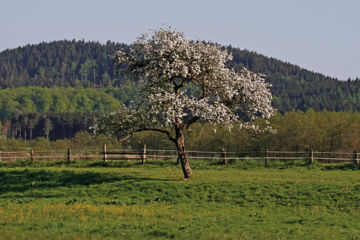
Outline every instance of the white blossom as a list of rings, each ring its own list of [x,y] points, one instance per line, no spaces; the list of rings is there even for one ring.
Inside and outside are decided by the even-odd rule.
[[[123,106],[115,113],[110,114],[102,118],[97,127],[100,131],[121,137],[130,134],[135,131],[148,128],[165,129],[174,126],[186,128],[196,121],[216,123],[222,124],[230,128],[244,117],[252,120],[258,117],[270,118],[274,111],[271,105],[272,97],[269,89],[270,85],[265,82],[264,75],[254,73],[244,68],[239,74],[225,66],[227,61],[231,60],[233,56],[220,46],[209,42],[191,41],[187,40],[183,33],[168,28],[155,31],[150,35],[144,34],[131,46],[130,51],[126,52],[121,50],[116,53],[115,61],[118,67],[126,65],[126,71],[137,76],[141,79],[140,102],[127,107]],[[189,94],[187,90],[192,88],[197,90],[193,94]],[[253,130],[258,130],[255,125]]]

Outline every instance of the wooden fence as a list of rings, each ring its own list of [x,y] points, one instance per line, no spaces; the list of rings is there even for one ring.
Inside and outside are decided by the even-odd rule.
[[[105,161],[116,160],[138,160],[144,163],[148,160],[177,160],[177,150],[161,150],[147,149],[145,144],[142,149],[122,150],[124,149],[107,149],[106,144],[103,147],[98,149],[80,149],[54,150],[34,151],[36,150],[22,151],[0,151],[0,161],[5,162],[18,160],[31,161],[49,161],[60,160],[70,162],[74,160],[91,160],[96,161],[101,160]],[[270,150],[246,152],[235,152],[227,151],[224,147],[221,152],[209,151],[187,151],[190,160],[217,161],[222,161],[225,165],[234,160],[246,160],[250,159],[262,161],[267,165],[273,160],[290,161],[304,160],[311,164],[316,162],[328,163],[353,162],[360,165],[360,155],[357,151],[351,152],[330,152],[308,151],[274,151]]]

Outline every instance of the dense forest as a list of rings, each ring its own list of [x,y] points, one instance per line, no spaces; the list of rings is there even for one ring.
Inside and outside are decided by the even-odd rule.
[[[126,76],[114,73],[113,68],[112,55],[120,48],[129,48],[124,44],[120,44],[108,41],[105,45],[97,42],[71,41],[65,40],[26,46],[0,52],[0,88],[12,88],[26,86],[57,87],[83,87],[87,88],[110,87],[120,87],[127,81],[136,81],[136,79],[130,79]],[[317,111],[324,110],[333,111],[360,110],[360,79],[342,81],[303,69],[298,66],[261,55],[257,53],[228,46],[228,51],[232,53],[234,58],[228,65],[238,71],[244,66],[253,71],[266,74],[266,80],[272,84],[271,90],[274,97],[274,105],[281,113],[296,110],[306,111],[309,107]]]
[[[0,53],[0,88],[11,88],[24,86],[59,87],[86,87],[113,86],[120,86],[123,76],[114,73],[111,55],[115,53],[117,49],[128,47],[123,44],[117,44],[109,41],[104,45],[95,42],[73,41],[65,41],[57,41],[49,43],[42,43],[35,45],[29,45],[10,50],[6,50]]]
[[[299,110],[305,111],[311,108],[317,111],[325,110],[332,111],[356,111],[360,110],[360,79],[357,78],[353,80],[342,81],[303,69],[298,66],[280,61],[273,58],[269,58],[256,53],[229,47],[229,51],[231,51],[234,57],[233,61],[228,64],[236,70],[240,70],[243,65],[252,71],[266,74],[266,80],[272,84],[271,91],[273,95],[273,103],[276,109],[281,113]]]
[[[277,114],[270,119],[270,124],[275,131],[270,131],[259,133],[249,130],[239,128],[239,125],[235,125],[231,131],[220,126],[208,124],[193,124],[187,136],[187,143],[188,149],[210,151],[219,151],[223,148],[233,152],[252,152],[263,151],[267,149],[283,151],[308,151],[312,149],[324,152],[348,152],[352,153],[355,150],[360,153],[360,114],[347,112],[330,112],[326,111],[316,112],[311,109],[305,112],[299,111],[282,114]],[[10,138],[7,140],[4,138],[0,138],[0,151],[13,150],[25,150],[30,147],[36,149],[66,149],[70,147],[74,149],[81,149],[86,147],[99,149],[105,143],[111,148],[121,148],[123,147],[137,149],[142,148],[145,143],[149,149],[174,149],[175,145],[164,134],[153,132],[143,132],[137,133],[126,142],[121,144],[114,139],[102,136],[93,137],[83,126],[92,124],[94,119],[90,119],[85,116],[79,117],[78,115],[67,114],[58,116],[50,115],[48,117],[58,129],[56,131],[66,131],[66,128],[61,130],[61,124],[76,124],[84,131],[79,131],[70,138],[59,139],[51,141],[45,137],[38,137],[32,141],[26,141],[21,138]],[[46,118],[40,118],[38,121],[39,132],[47,131],[45,122]],[[264,120],[260,119],[255,122],[260,126],[264,124]],[[61,120],[56,123],[55,119]],[[34,117],[30,115],[29,118]]]
[[[20,138],[32,140],[34,138],[44,136],[53,140],[61,138],[72,138],[76,132],[82,130],[87,130],[93,125],[96,118],[100,115],[114,111],[123,103],[127,104],[135,94],[136,89],[129,84],[124,84],[119,88],[100,88],[96,89],[90,88],[62,88],[56,87],[52,88],[30,87],[10,88],[0,90],[0,121],[2,121],[2,135],[7,138]]]
[[[332,112],[324,111],[316,112],[312,109],[305,112],[299,111],[282,114],[277,114],[270,119],[270,126],[276,131],[267,131],[260,133],[250,130],[245,130],[235,125],[231,131],[224,127],[210,124],[201,124],[197,123],[192,126],[187,136],[187,145],[189,149],[209,151],[220,151],[223,147],[229,151],[240,152],[263,151],[267,149],[282,151],[308,151],[312,149],[324,152],[352,152],[355,150],[360,153],[360,113],[340,112]],[[167,138],[165,134],[155,134],[151,132],[142,132],[134,136],[128,144],[133,148],[141,148],[144,143],[151,149],[174,148],[173,144]],[[259,119],[254,123],[262,127],[265,124],[263,119]]]
[[[128,104],[136,93],[136,89],[129,84],[125,84],[118,88],[99,88],[95,89],[91,88],[62,88],[56,87],[52,88],[30,87],[23,87],[11,89],[0,89],[0,120],[8,119],[17,114],[28,113],[35,113],[44,114],[52,112],[61,113],[100,113],[104,114],[117,110],[121,103]]]
[[[0,53],[0,120],[2,124],[2,135],[6,138],[13,138],[34,139],[38,137],[43,137],[53,140],[74,137],[78,131],[87,130],[100,115],[113,111],[122,103],[128,104],[135,97],[137,89],[136,84],[137,80],[113,71],[112,55],[120,48],[128,49],[128,45],[111,42],[104,44],[93,42],[63,40],[47,43],[43,43],[6,50]],[[312,109],[316,111],[355,111],[360,110],[360,79],[342,81],[303,69],[298,66],[252,52],[228,46],[227,48],[234,58],[228,65],[238,71],[244,66],[253,71],[266,74],[266,80],[272,84],[273,103],[275,108],[282,114],[293,111]]]

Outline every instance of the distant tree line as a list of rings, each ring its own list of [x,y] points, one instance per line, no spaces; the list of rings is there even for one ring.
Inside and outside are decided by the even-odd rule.
[[[194,124],[188,133],[186,145],[192,150],[219,151],[224,147],[229,151],[241,152],[252,151],[276,150],[295,151],[308,151],[312,150],[328,152],[334,152],[338,151],[347,152],[360,151],[360,113],[342,112],[330,112],[326,111],[316,112],[311,109],[305,112],[299,111],[275,115],[270,120],[270,124],[275,132],[256,133],[251,130],[244,130],[235,125],[230,132],[223,127],[209,124]],[[78,148],[95,147],[99,148],[102,144],[106,143],[114,147],[139,149],[145,144],[150,149],[173,149],[174,145],[162,133],[146,132],[136,133],[126,142],[119,144],[116,139],[103,136],[94,137],[89,128],[99,116],[86,114],[61,114],[56,113],[40,116],[31,114],[27,115],[28,119],[16,118],[3,122],[0,140],[0,149],[25,149],[40,141],[44,148],[49,148],[65,149],[70,146],[74,146]],[[264,121],[260,119],[255,123],[264,127]],[[33,132],[32,141],[25,141],[24,139],[30,140],[31,128]],[[21,121],[28,124],[21,127]]]
[[[270,124],[275,132],[269,132],[257,133],[251,130],[247,130],[241,129],[235,125],[233,129],[229,131],[223,127],[206,124],[194,124],[191,128],[187,138],[187,143],[188,149],[210,151],[220,151],[223,147],[230,151],[238,152],[274,150],[282,151],[308,151],[312,150],[328,152],[340,151],[347,152],[360,151],[360,113],[340,112],[330,112],[326,111],[316,112],[312,109],[305,112],[299,111],[276,115],[270,119]],[[145,132],[136,134],[128,143],[132,148],[141,148],[142,144],[146,144],[150,148],[155,149],[170,148],[174,147],[167,140],[166,136],[154,133]],[[260,126],[265,126],[264,120],[259,119],[256,123]]]
[[[53,88],[29,87],[25,87],[0,90],[0,120],[11,117],[17,113],[45,113],[49,112],[66,113],[90,113],[94,112],[101,113],[108,113],[115,110],[119,107],[120,102],[127,104],[130,102],[137,90],[137,88],[125,84],[120,88],[100,88],[96,89],[86,88],[61,88],[57,87]]]
[[[2,135],[6,138],[18,138],[30,140],[43,136],[52,140],[73,137],[78,131],[87,130],[94,124],[95,119],[103,114],[115,111],[119,106],[121,102],[127,104],[136,90],[129,84],[125,84],[120,88],[103,88],[99,89],[71,88],[58,88],[25,87],[0,90],[0,120],[2,124]]]
[[[0,52],[0,117],[2,138],[8,141],[16,139],[36,139],[40,137],[54,141],[67,138],[72,139],[77,133],[86,132],[99,116],[117,109],[120,103],[128,104],[131,100],[135,100],[137,79],[130,78],[122,73],[114,74],[111,56],[120,48],[128,49],[128,45],[115,43],[109,41],[105,44],[94,42],[64,40],[27,46]],[[339,111],[360,111],[360,79],[342,81],[303,69],[298,66],[287,63],[252,52],[235,48],[230,46],[226,48],[233,53],[234,59],[227,64],[237,72],[244,66],[253,71],[266,74],[266,79],[272,84],[273,104],[281,114],[271,119],[272,124],[278,129],[278,134],[269,136],[268,143],[265,136],[253,135],[246,131],[233,130],[227,139],[220,137],[222,132],[220,127],[214,136],[213,127],[206,125],[196,125],[193,138],[207,136],[197,141],[189,142],[193,148],[217,147],[216,141],[226,141],[227,147],[236,149],[230,143],[238,144],[240,140],[245,142],[237,149],[247,149],[266,146],[278,148],[304,149],[309,146],[310,136],[303,136],[310,131],[308,126],[316,126],[314,132],[319,133],[311,145],[322,144],[321,149],[340,149],[346,140],[345,133],[356,135],[358,127],[358,113],[342,112]],[[138,135],[130,146],[146,141],[154,135]],[[166,145],[160,136],[153,140],[159,147]],[[322,110],[337,111],[340,113],[327,112]],[[197,131],[202,131],[200,136]],[[211,144],[209,139],[213,139]]]
[[[27,86],[33,86],[52,87],[56,86],[63,87],[79,87],[120,86],[123,76],[114,73],[112,59],[110,56],[114,54],[117,49],[127,47],[126,45],[114,43],[109,41],[104,45],[97,42],[73,41],[62,40],[49,43],[42,43],[34,45],[28,45],[10,50],[6,50],[0,53],[0,87],[3,88]]]
[[[73,149],[102,149],[102,144],[107,144],[107,146],[111,148],[115,149],[123,148],[123,145],[119,143],[116,139],[111,139],[107,137],[103,136],[93,137],[89,132],[85,131],[80,131],[70,138],[60,139],[52,141],[44,137],[37,137],[31,141],[22,139],[10,139],[0,138],[0,151],[27,151],[31,149],[38,151],[45,150],[65,150],[70,148]]]
[[[114,73],[113,68],[112,55],[120,48],[129,49],[128,45],[116,43],[109,41],[105,44],[93,42],[63,40],[54,42],[29,45],[10,50],[6,50],[0,53],[0,88],[12,88],[26,86],[57,87],[81,87],[88,88],[111,87],[120,87],[129,82],[136,82],[138,79],[132,79],[122,73],[118,74]],[[299,110],[305,111],[311,108],[317,111],[326,110],[331,111],[360,110],[360,79],[342,81],[303,69],[298,66],[261,55],[257,53],[228,46],[228,51],[232,52],[234,59],[227,64],[237,72],[243,67],[247,67],[250,71],[267,74],[266,80],[273,85],[271,90],[274,97],[273,104],[281,113]]]
[[[342,81],[300,68],[299,66],[283,62],[273,58],[269,58],[257,53],[229,47],[229,51],[231,51],[234,57],[233,61],[228,64],[238,71],[244,66],[255,72],[264,73],[268,82],[272,84],[271,91],[273,95],[273,103],[280,113],[299,110],[305,111],[311,108],[317,111],[325,110],[332,111],[356,111],[360,110],[360,79],[358,78],[351,80]]]
[[[60,139],[72,138],[78,131],[89,131],[89,128],[94,125],[95,121],[101,115],[98,113],[61,113],[51,112],[46,114],[34,113],[15,114],[12,118],[3,120],[1,126],[1,131],[3,139],[17,139],[32,140],[41,137],[54,141]]]
[[[18,115],[22,113],[46,113],[50,112],[63,113],[92,113],[90,112],[107,113],[113,111],[119,107],[120,102],[116,97],[121,98],[121,91],[118,89],[103,89],[65,88],[58,88],[22,87],[20,88],[0,90],[0,119],[3,120],[17,114]]]

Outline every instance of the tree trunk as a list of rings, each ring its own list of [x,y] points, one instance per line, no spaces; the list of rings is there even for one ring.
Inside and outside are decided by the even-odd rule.
[[[189,162],[187,153],[185,147],[185,141],[184,130],[181,128],[177,127],[176,129],[175,127],[176,133],[176,144],[178,153],[178,157],[180,161],[184,176],[184,180],[188,180],[192,177],[192,173]]]
[[[30,141],[32,141],[32,136],[33,138],[32,132],[33,134],[33,129],[31,127],[29,132],[30,136]]]

